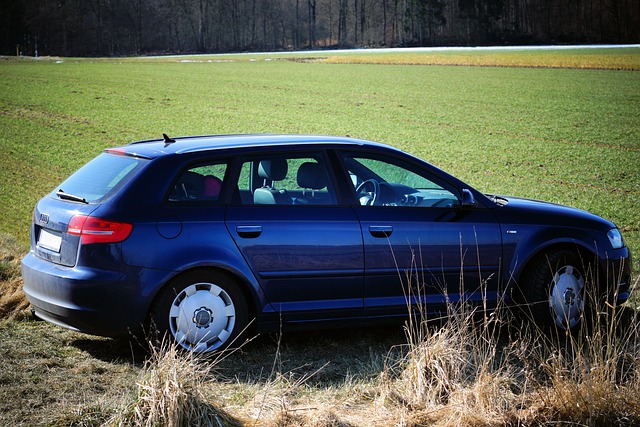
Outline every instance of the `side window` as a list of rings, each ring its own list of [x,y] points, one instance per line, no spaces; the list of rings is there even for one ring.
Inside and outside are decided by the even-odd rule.
[[[349,173],[360,204],[364,206],[398,206],[421,207],[439,207],[450,208],[459,206],[460,202],[453,189],[447,189],[424,171],[415,170],[410,164],[405,165],[398,162],[373,158],[369,158],[352,155],[346,155],[344,159],[344,163]]]
[[[214,202],[219,199],[225,174],[227,167],[227,163],[213,163],[209,164],[204,164],[193,167],[183,172],[176,181],[169,196],[169,202]]]
[[[243,204],[266,205],[336,205],[337,199],[325,163],[320,155],[314,156],[281,155],[247,159],[242,165],[238,184],[239,198]]]

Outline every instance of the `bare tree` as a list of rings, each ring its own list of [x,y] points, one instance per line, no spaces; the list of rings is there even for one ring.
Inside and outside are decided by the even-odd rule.
[[[316,0],[308,0],[308,20],[309,44],[309,48],[314,48],[316,44]]]
[[[640,43],[640,1],[636,0],[306,0],[306,4],[298,0],[0,0],[0,48],[3,54],[35,54],[37,48],[41,54],[73,56],[135,54],[150,52],[196,52],[283,49],[337,45],[341,47],[380,46],[508,44],[539,43]]]

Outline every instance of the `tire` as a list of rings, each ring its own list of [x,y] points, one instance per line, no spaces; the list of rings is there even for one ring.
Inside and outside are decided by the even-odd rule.
[[[586,272],[588,268],[581,257],[577,253],[567,250],[550,250],[534,259],[524,275],[521,288],[525,303],[523,309],[534,321],[537,325],[543,328],[554,328],[565,331],[574,331],[579,329],[586,311]]]
[[[246,299],[235,281],[224,275],[205,271],[197,271],[180,276],[167,286],[157,297],[150,314],[150,322],[159,339],[169,336],[184,349],[198,353],[221,351],[231,346],[241,344],[240,338],[248,323]]]

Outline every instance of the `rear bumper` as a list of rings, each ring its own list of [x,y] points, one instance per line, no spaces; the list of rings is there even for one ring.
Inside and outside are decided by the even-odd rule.
[[[150,302],[150,297],[142,294],[140,288],[140,279],[146,274],[138,268],[124,267],[122,271],[108,271],[78,267],[74,268],[60,266],[41,259],[31,252],[22,259],[22,274],[24,282],[24,291],[37,316],[56,325],[94,335],[107,336],[124,336],[137,333],[141,330]]]

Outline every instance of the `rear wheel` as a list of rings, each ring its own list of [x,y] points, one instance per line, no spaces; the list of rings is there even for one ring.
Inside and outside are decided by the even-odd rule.
[[[247,324],[248,320],[246,301],[236,282],[222,274],[209,273],[200,271],[181,276],[164,289],[157,299],[152,310],[151,319],[160,338],[169,335],[181,346],[187,350],[200,353],[223,350],[233,344],[239,344],[239,339]]]
[[[588,268],[577,253],[566,250],[551,250],[535,258],[527,270],[521,283],[521,287],[525,302],[525,310],[540,327],[555,327],[561,330],[571,331],[579,328],[585,313],[586,305],[586,272]]]

